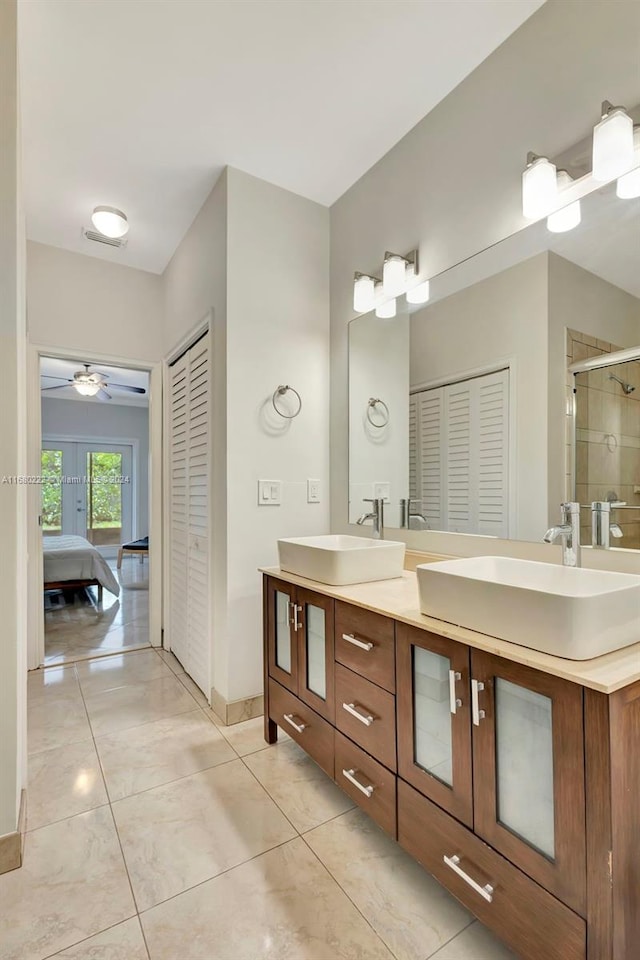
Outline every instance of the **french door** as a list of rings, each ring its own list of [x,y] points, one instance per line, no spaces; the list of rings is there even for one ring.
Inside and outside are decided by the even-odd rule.
[[[76,535],[84,537],[106,557],[115,556],[119,545],[133,539],[133,447],[129,444],[91,443],[45,439],[42,446],[42,528],[45,536]]]

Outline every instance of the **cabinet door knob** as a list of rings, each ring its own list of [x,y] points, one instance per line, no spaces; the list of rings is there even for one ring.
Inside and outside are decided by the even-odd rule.
[[[362,784],[355,775],[359,772],[354,768],[349,769],[343,769],[342,773],[344,777],[369,799],[374,791],[375,787],[371,784],[367,785]]]
[[[371,726],[375,718],[370,714],[362,712],[362,708],[359,708],[355,703],[342,703],[343,709],[357,719],[366,726]]]
[[[355,646],[368,652],[373,648],[374,644],[369,641],[363,641],[359,639],[353,634],[343,634],[342,637],[345,641]]]
[[[307,725],[299,718],[292,714],[284,714],[284,718],[299,734],[305,731]]]

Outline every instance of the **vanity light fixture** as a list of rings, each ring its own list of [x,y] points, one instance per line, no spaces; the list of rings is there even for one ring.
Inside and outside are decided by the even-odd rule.
[[[547,218],[547,228],[550,232],[559,233],[566,232],[574,228],[580,224],[581,220],[581,208],[580,199],[565,206],[551,214]],[[573,182],[573,179],[566,170],[559,170],[557,176],[557,184],[559,193]]]
[[[407,282],[418,273],[418,250],[412,250],[406,257],[387,251],[384,258],[383,271],[383,290],[385,297],[396,297],[404,293],[407,287]]]
[[[93,211],[91,218],[92,223],[96,230],[104,236],[113,239],[118,239],[124,236],[129,230],[129,225],[126,215],[121,211],[116,208],[108,206],[97,206]]]
[[[375,312],[377,317],[383,319],[393,319],[396,315],[396,299],[393,298],[389,300],[381,302],[376,306]]]
[[[633,163],[634,155],[634,145],[633,122],[624,107],[614,106],[608,101],[603,101],[602,106],[602,119],[593,129],[593,150],[592,175],[595,180],[605,182],[620,176],[629,171]]]
[[[354,276],[353,307],[354,311],[360,313],[364,313],[368,312],[374,308],[376,301],[376,284],[381,282],[377,278],[357,271]]]
[[[422,304],[428,302],[430,295],[430,284],[429,280],[425,280],[412,288],[406,292],[406,299],[409,304]]]
[[[547,158],[531,152],[527,156],[527,165],[522,175],[522,205],[523,215],[528,219],[536,220],[548,214],[556,204],[557,198],[557,185],[556,166]]]
[[[640,165],[634,169],[620,177],[617,181],[616,192],[617,196],[622,199],[631,199],[640,197]],[[634,127],[634,153],[640,153],[640,124]]]

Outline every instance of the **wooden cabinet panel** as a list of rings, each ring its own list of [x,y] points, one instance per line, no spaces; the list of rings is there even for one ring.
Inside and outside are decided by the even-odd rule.
[[[334,728],[317,714],[306,704],[272,679],[269,679],[269,714],[272,720],[301,745],[304,749],[333,780],[334,778]]]
[[[475,832],[545,888],[581,915],[586,917],[586,837],[584,767],[583,689],[569,681],[472,649],[471,656],[472,680],[483,685],[477,696],[480,713],[473,727],[474,803]]]
[[[336,690],[336,727],[391,770],[396,771],[396,744],[395,697],[371,682],[357,675],[340,664],[336,664],[335,680]]]
[[[396,776],[362,750],[340,732],[335,731],[335,782],[388,833],[395,839],[397,835],[396,810]]]
[[[395,667],[394,620],[342,602],[336,601],[336,660],[360,675],[394,694],[396,688]]]
[[[298,646],[297,635],[293,628],[293,617],[292,613],[296,587],[272,577],[266,577],[265,582],[267,622],[266,627],[266,639],[269,675],[296,695],[298,691]]]
[[[398,839],[401,845],[455,896],[524,960],[584,960],[586,948],[586,925],[583,919],[525,875],[466,828],[412,788],[398,779]]]
[[[298,696],[332,724],[335,718],[334,673],[334,601],[320,594],[298,587],[296,593],[298,636]]]

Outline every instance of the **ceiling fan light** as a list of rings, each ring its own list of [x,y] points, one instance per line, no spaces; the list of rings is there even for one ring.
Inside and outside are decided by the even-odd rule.
[[[89,397],[94,396],[98,393],[101,388],[101,383],[82,381],[76,381],[73,385],[77,391],[81,395]]]
[[[603,118],[594,128],[593,137],[593,178],[598,181],[605,182],[613,179],[627,172],[633,164],[634,150],[633,120],[622,107],[613,107],[605,101],[603,105]]]
[[[126,235],[129,229],[129,225],[126,215],[121,211],[116,208],[108,206],[97,206],[94,210],[91,217],[92,223],[96,230],[104,236],[113,239],[118,239]]]

